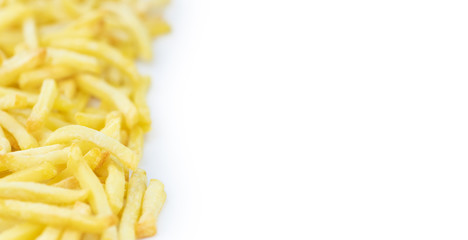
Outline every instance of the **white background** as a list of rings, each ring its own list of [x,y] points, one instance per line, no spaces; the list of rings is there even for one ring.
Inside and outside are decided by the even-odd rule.
[[[173,28],[173,32],[155,42],[155,62],[143,70],[150,71],[154,79],[149,98],[153,112],[154,128],[147,138],[143,166],[151,177],[160,179],[166,184],[167,201],[159,220],[157,240],[264,239],[344,239],[401,240],[432,239],[455,240],[468,238],[468,5],[465,1],[437,0],[367,0],[282,0],[173,0],[166,15]]]

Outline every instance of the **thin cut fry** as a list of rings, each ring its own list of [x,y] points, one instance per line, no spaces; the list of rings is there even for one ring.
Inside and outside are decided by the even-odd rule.
[[[35,201],[47,203],[58,204],[67,204],[86,199],[88,195],[88,191],[84,190],[71,190],[62,188],[54,187],[47,185],[38,183],[30,182],[5,182],[1,181],[0,184],[0,197],[5,198],[21,200],[26,201]]]
[[[40,234],[40,233],[44,227],[43,226],[29,223],[21,223],[23,224],[18,224],[14,226],[7,230],[0,233],[0,240],[24,240],[33,239]]]
[[[78,124],[81,125],[98,130],[105,126],[105,115],[99,114],[81,112],[77,112],[75,115],[75,119]]]
[[[139,216],[143,197],[146,187],[146,174],[142,169],[138,169],[134,171],[130,178],[127,194],[127,198],[125,207],[124,207],[119,227],[119,235],[120,239],[132,240],[136,238],[135,231],[135,225]]]
[[[131,150],[116,140],[98,131],[85,127],[77,125],[69,125],[62,128],[58,129],[50,135],[45,144],[49,145],[68,142],[78,139],[91,142],[100,147],[108,151],[112,154],[116,156],[125,166],[131,169],[136,169],[138,162],[136,154]]]
[[[17,171],[29,168],[29,167],[36,166],[40,164],[45,162],[49,162],[55,165],[65,164],[67,160],[68,149],[60,149],[62,150],[57,150],[46,153],[35,155],[21,154],[17,154],[17,152],[12,152],[5,155],[0,161],[0,165],[6,166],[9,170],[13,171]]]
[[[62,233],[62,229],[53,227],[46,227],[43,231],[36,239],[37,240],[59,240]]]
[[[81,214],[79,214],[70,209],[42,203],[37,203],[14,200],[6,200],[0,199],[0,217],[26,221],[34,223],[47,225],[57,227],[65,227],[91,233],[100,233],[105,229],[115,224],[116,220],[115,216],[88,216]]]
[[[26,45],[29,49],[35,49],[39,47],[39,43],[37,34],[36,25],[35,21],[33,17],[29,17],[25,19],[23,23],[23,33]]]
[[[7,176],[0,179],[0,182],[24,181],[39,182],[50,179],[57,175],[57,170],[54,165],[48,162],[45,162],[41,164],[21,171],[15,172]]]
[[[30,134],[26,130],[22,125],[7,113],[3,111],[0,110],[0,126],[1,126],[7,131],[13,135],[18,144],[21,149],[26,149],[33,148],[38,146],[38,144],[35,138]]]
[[[71,189],[77,189],[79,188],[79,184],[75,177],[68,177],[56,183],[52,184],[52,186],[64,188]]]
[[[114,213],[118,214],[122,208],[123,204],[124,197],[125,191],[125,186],[126,182],[123,167],[119,165],[111,159],[111,160],[107,167],[108,175],[105,182],[105,188],[110,205]]]
[[[155,179],[151,179],[147,189],[144,196],[142,208],[142,212],[137,224],[136,229],[136,234],[138,238],[143,238],[150,237],[155,235],[157,231],[156,224],[158,216],[166,199],[166,194],[164,190],[164,185],[160,181]]]
[[[39,129],[44,125],[47,118],[53,106],[58,94],[57,86],[55,81],[51,79],[46,79],[48,80],[44,80],[38,100],[38,101],[34,106],[30,115],[27,121],[27,128],[31,131],[35,131]]]
[[[11,151],[11,147],[10,142],[6,137],[4,132],[3,131],[2,127],[0,125],[0,158],[4,155],[10,152]]]

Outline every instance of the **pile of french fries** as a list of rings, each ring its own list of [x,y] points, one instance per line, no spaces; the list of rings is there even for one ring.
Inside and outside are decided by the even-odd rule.
[[[142,152],[144,134],[150,130],[151,122],[146,96],[150,79],[140,74],[135,65],[136,60],[150,61],[152,39],[169,31],[169,27],[162,17],[162,12],[167,3],[165,0],[0,0],[0,239],[72,240],[77,239],[118,239],[125,240],[149,237],[155,235],[157,218],[166,198],[163,183],[152,178],[147,185],[146,172],[138,167]]]

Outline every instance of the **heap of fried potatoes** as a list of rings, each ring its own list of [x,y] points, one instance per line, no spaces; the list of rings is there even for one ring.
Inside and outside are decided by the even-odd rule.
[[[0,239],[72,240],[77,239],[118,239],[125,240],[149,237],[155,235],[157,218],[166,198],[163,183],[152,178],[147,185],[146,172],[138,167],[142,152],[144,134],[150,130],[151,122],[146,96],[150,81],[149,77],[140,74],[135,64],[136,60],[149,61],[152,57],[151,40],[169,31],[169,27],[161,15],[168,0],[0,0]]]

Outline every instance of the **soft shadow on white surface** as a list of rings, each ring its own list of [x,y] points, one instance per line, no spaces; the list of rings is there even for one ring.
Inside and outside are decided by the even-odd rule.
[[[357,239],[366,240],[467,239],[468,213],[468,150],[468,83],[468,27],[467,3],[463,1],[433,1],[411,0],[381,1],[364,0],[352,1],[339,0],[321,1],[292,0],[288,1],[254,0],[174,0],[166,13],[174,32],[156,41],[154,63],[145,66],[145,72],[151,72],[153,79],[149,99],[153,116],[153,130],[147,137],[142,167],[148,171],[148,177],[161,179],[166,184],[167,202],[160,217],[158,235],[153,239],[168,240],[257,239],[328,240]]]

